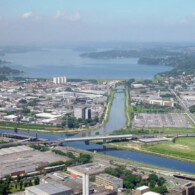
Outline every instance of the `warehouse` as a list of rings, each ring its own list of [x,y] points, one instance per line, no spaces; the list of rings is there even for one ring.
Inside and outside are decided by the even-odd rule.
[[[63,185],[56,182],[49,182],[51,183],[43,184],[39,185],[26,188],[25,191],[25,195],[71,195],[72,193],[72,189],[68,187]]]

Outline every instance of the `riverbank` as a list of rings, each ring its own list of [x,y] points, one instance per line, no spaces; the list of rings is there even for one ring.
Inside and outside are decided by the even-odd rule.
[[[129,107],[129,91],[126,87],[125,89],[125,111],[126,123],[124,129],[128,128],[129,127],[130,127],[131,122],[130,118]]]
[[[105,154],[97,153],[92,152],[75,148],[68,146],[66,146],[67,149],[73,152],[77,152],[81,153],[81,152],[83,153],[92,155],[95,159],[95,157],[102,158],[103,160],[107,160],[110,162],[115,163],[122,164],[126,166],[130,166],[130,167],[145,171],[149,171],[159,173],[165,175],[173,176],[174,174],[178,173],[178,170],[166,168],[154,165],[149,164],[136,161],[131,160],[118,157]],[[180,171],[180,173],[186,174],[190,174],[188,172]],[[190,173],[191,176],[194,176],[195,174]]]
[[[112,147],[120,149],[135,151],[164,157],[189,162],[195,163],[195,154],[193,154],[194,149],[194,145],[193,144],[195,140],[195,136],[188,137],[184,136],[185,137],[179,137],[174,139],[177,141],[171,141],[162,143],[150,144],[141,143],[136,141],[124,142],[113,143],[109,143],[103,144],[106,146]]]

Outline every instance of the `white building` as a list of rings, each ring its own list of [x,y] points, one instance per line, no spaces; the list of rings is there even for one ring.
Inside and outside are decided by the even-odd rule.
[[[53,83],[56,84],[65,84],[67,82],[67,78],[64,76],[62,77],[54,77],[53,79]]]

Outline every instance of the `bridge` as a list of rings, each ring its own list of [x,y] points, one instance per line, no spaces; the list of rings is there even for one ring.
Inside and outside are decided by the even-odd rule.
[[[56,140],[59,141],[67,142],[82,141],[86,141],[101,140],[116,139],[125,139],[132,138],[132,135],[130,134],[126,135],[119,135],[103,136],[87,137],[80,137],[68,138],[61,140]]]
[[[77,137],[69,138],[54,140],[34,140],[34,141],[30,139],[22,140],[23,141],[12,142],[11,145],[16,145],[20,144],[20,145],[37,144],[43,144],[60,145],[65,142],[69,142],[82,141],[89,142],[87,141],[99,140],[103,140],[104,143],[107,140],[112,140],[127,139],[131,139],[132,137],[131,133],[126,135],[119,135],[103,136],[86,137]],[[3,143],[5,144],[0,144],[0,146],[2,146],[10,144],[11,143]]]

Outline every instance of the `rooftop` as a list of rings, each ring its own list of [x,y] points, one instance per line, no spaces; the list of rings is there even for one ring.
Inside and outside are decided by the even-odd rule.
[[[108,174],[104,173],[97,175],[98,176],[109,180],[114,181],[123,180],[121,179]]]
[[[149,189],[149,187],[147,186],[142,186],[137,188],[138,190],[142,190]]]
[[[159,193],[148,191],[150,192],[146,192],[142,194],[144,195],[161,195]]]
[[[32,193],[44,195],[48,195],[48,194],[50,195],[58,193],[62,193],[63,192],[72,190],[72,189],[68,187],[58,183],[54,181],[49,183],[48,183],[35,186],[31,187],[29,187],[26,189],[32,192]]]

